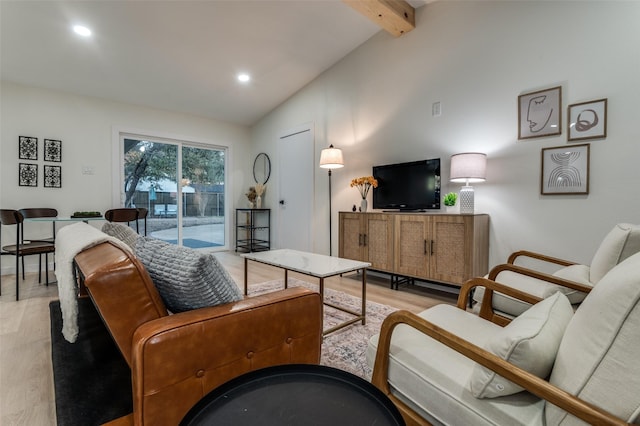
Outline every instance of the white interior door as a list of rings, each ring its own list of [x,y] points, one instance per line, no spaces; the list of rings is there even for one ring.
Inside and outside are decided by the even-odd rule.
[[[312,222],[314,189],[314,157],[313,153],[314,141],[314,135],[312,126],[304,126],[294,131],[285,132],[280,136],[278,150],[279,183],[278,228],[278,247],[306,251],[311,251],[312,243]]]

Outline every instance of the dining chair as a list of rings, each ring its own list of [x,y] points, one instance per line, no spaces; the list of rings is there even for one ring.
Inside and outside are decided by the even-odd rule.
[[[20,262],[21,258],[31,255],[39,255],[40,259],[39,266],[39,282],[41,282],[42,264],[41,255],[45,253],[45,277],[47,287],[49,282],[47,269],[48,261],[48,254],[55,252],[55,246],[53,242],[23,240],[23,230],[24,216],[19,210],[0,209],[0,242],[2,239],[2,228],[5,226],[16,226],[15,230],[16,236],[16,244],[2,246],[0,253],[1,256],[7,255],[11,255],[15,256],[16,262],[15,269],[16,291],[16,301],[19,300]],[[23,263],[22,274],[22,279],[25,280],[25,269]]]
[[[141,208],[137,208],[138,212],[138,217],[136,221],[136,226],[138,229],[138,222],[139,220],[143,219],[144,225],[144,236],[147,236],[147,223],[148,209],[143,207],[139,207]],[[139,230],[137,229],[137,230],[139,234]]]
[[[122,223],[126,222],[129,227],[131,222],[136,222],[136,230],[139,234],[138,217],[139,213],[138,209],[134,208],[117,208],[115,209],[111,209],[106,211],[104,216],[106,221],[113,222],[118,222]]]
[[[58,210],[51,208],[24,208],[19,210],[25,219],[36,218],[56,218],[58,215]],[[29,236],[25,236],[25,232],[23,227],[23,236],[22,234],[23,241],[26,240],[34,242],[46,242],[55,244],[56,226],[56,221],[52,219],[52,232],[50,237],[40,238],[29,238]],[[22,267],[24,272],[24,256],[22,259]],[[55,260],[54,262],[54,270],[55,268]],[[42,255],[40,253],[40,258]]]

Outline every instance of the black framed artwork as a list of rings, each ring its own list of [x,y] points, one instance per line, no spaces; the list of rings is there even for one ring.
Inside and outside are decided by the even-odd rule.
[[[26,136],[19,136],[19,159],[30,160],[38,160],[38,138]]]
[[[38,164],[19,163],[19,186],[36,187],[38,183]]]
[[[61,188],[61,166],[56,166],[44,165],[44,188]]]
[[[61,148],[61,141],[59,140],[48,139],[44,139],[44,160],[54,162],[61,162],[62,149]]]

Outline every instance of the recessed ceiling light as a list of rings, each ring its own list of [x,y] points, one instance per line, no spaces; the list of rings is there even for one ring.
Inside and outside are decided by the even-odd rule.
[[[74,25],[73,27],[73,31],[79,35],[84,36],[82,37],[87,37],[91,36],[92,33],[90,29],[84,26],[80,25]]]
[[[237,76],[238,81],[245,83],[250,81],[251,77],[247,74],[246,73],[242,73]]]

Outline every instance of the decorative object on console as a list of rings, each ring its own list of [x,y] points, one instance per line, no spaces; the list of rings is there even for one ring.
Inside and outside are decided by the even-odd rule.
[[[266,185],[261,183],[259,183],[255,185],[255,191],[257,195],[255,201],[255,207],[259,209],[262,208],[262,196],[264,192],[266,189]]]
[[[542,149],[541,195],[582,194],[589,194],[589,168],[590,144],[581,144],[583,145],[562,146]]]
[[[443,199],[443,203],[446,207],[446,211],[449,213],[455,212],[456,209],[455,209],[458,196],[457,193],[453,192],[448,192]]]
[[[474,190],[468,183],[481,182],[486,181],[486,154],[480,153],[459,153],[451,156],[450,179],[451,182],[465,182],[465,186],[460,189],[460,214],[474,214]]]
[[[568,141],[572,141],[593,139],[606,138],[607,132],[607,98],[575,104],[568,106]]]
[[[332,169],[335,169],[344,167],[344,162],[342,152],[340,149],[336,148],[332,144],[327,148],[322,150],[319,165],[320,168],[328,169],[329,185],[329,255],[332,255],[331,233],[332,227],[332,222],[331,217],[332,213],[331,204],[331,181]]]
[[[541,137],[561,134],[561,86],[520,95],[518,98],[518,139],[524,139]]]
[[[362,199],[361,203],[360,212],[367,212],[367,197],[371,187],[377,188],[379,182],[372,176],[366,176],[362,177],[351,179],[350,187],[356,187],[360,193]]]
[[[256,199],[257,195],[256,190],[254,186],[253,186],[251,187],[250,187],[248,192],[245,194],[247,197],[249,201],[249,208],[254,208],[255,206]]]

